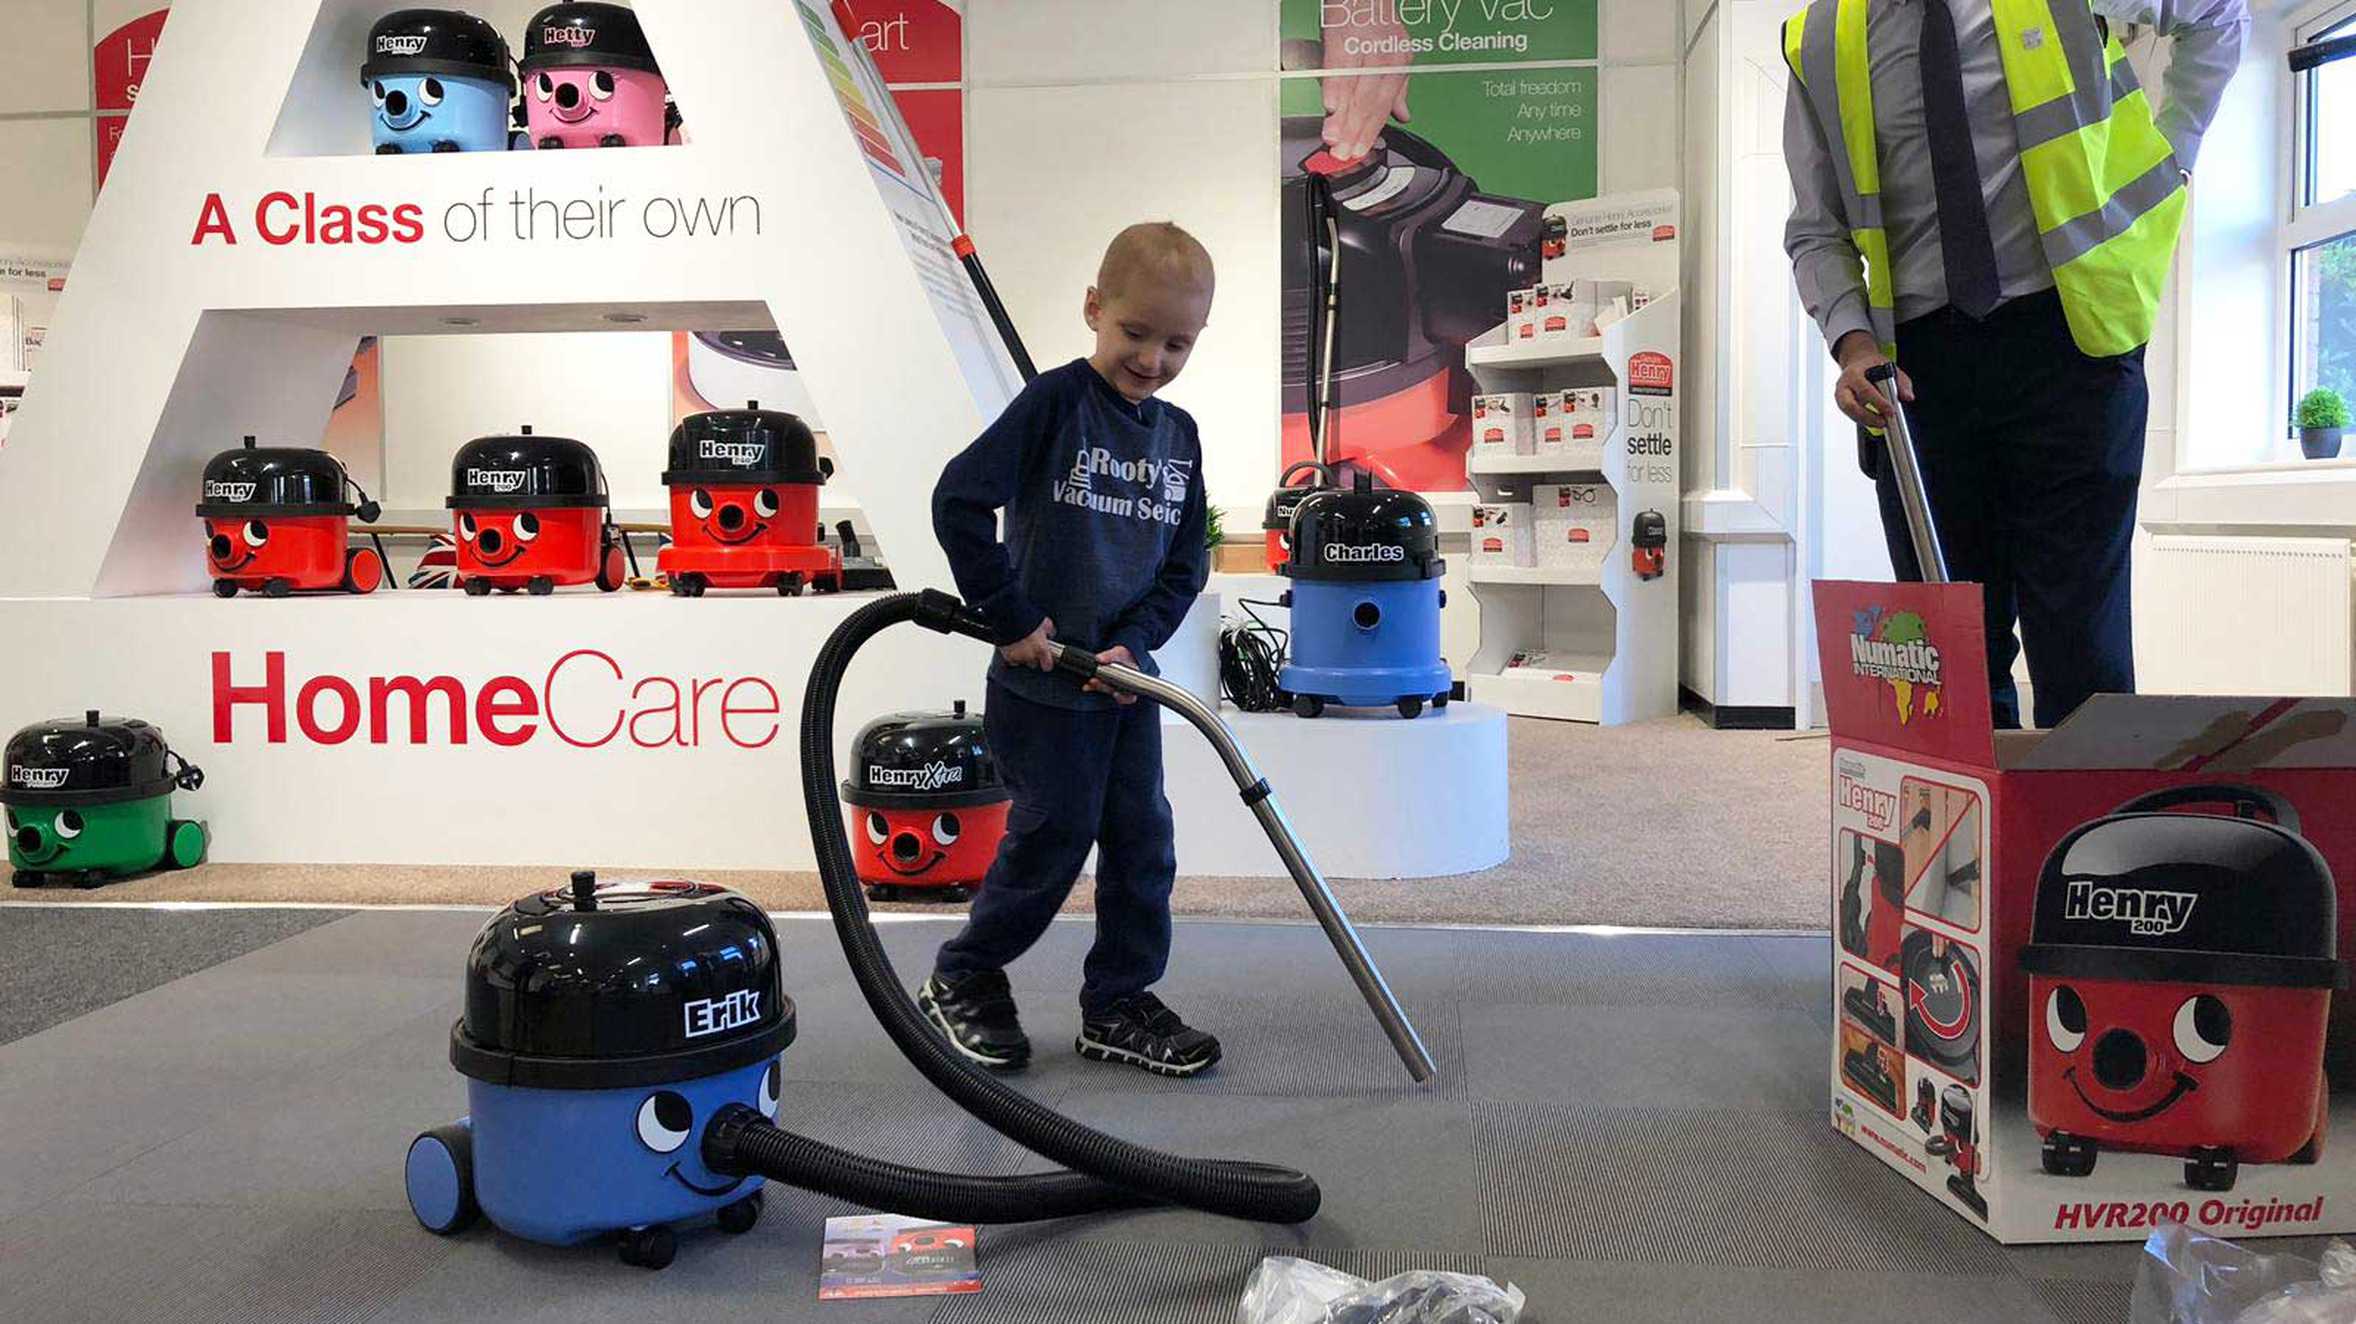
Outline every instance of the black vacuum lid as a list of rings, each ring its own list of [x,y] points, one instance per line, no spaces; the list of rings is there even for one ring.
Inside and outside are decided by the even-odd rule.
[[[397,10],[384,16],[371,28],[361,73],[363,82],[379,77],[430,74],[498,81],[512,91],[516,85],[507,43],[496,27],[482,19],[458,10],[417,8]]]
[[[988,751],[982,719],[959,700],[949,712],[905,712],[878,718],[862,728],[854,744],[851,775],[839,788],[844,802],[857,807],[946,809],[997,803],[1011,798]]]
[[[250,436],[242,448],[222,452],[208,462],[203,473],[200,502],[195,508],[196,515],[207,518],[286,517],[351,515],[356,509],[345,497],[346,470],[334,456],[322,450],[305,448],[258,447]]]
[[[1909,1051],[1966,1080],[1978,1080],[1980,975],[1967,947],[1950,941],[1941,947],[1928,930],[1916,929],[1907,935],[1901,947],[1906,1005],[1905,1048]]]
[[[551,5],[534,16],[527,27],[521,67],[525,72],[568,67],[615,67],[660,73],[658,65],[633,11],[615,4],[584,2]]]
[[[2021,953],[2024,970],[2055,977],[2339,988],[2346,976],[2336,957],[2336,891],[2329,865],[2297,830],[2297,814],[2275,793],[2252,787],[2185,787],[2141,797],[2065,836],[2045,860],[2035,900],[2030,944]],[[2196,802],[2265,810],[2274,819],[2163,811]]]
[[[480,437],[461,446],[452,464],[452,494],[445,503],[451,509],[536,509],[608,506],[608,501],[597,456],[589,446],[571,438],[535,435],[528,426],[519,434]]]
[[[669,467],[661,477],[666,486],[698,484],[824,484],[826,476],[819,463],[816,440],[810,428],[794,413],[760,409],[758,401],[749,401],[743,410],[719,410],[688,415],[674,428],[669,441]]]
[[[1435,579],[1444,573],[1436,517],[1428,501],[1411,491],[1374,487],[1371,476],[1361,471],[1350,488],[1321,488],[1308,494],[1294,511],[1291,523],[1291,556],[1280,572],[1298,579],[1329,581],[1387,581]]]
[[[37,723],[20,729],[6,745],[4,780],[0,780],[0,802],[22,805],[70,806],[106,804],[150,798],[171,791],[176,781],[168,769],[168,746],[162,730],[142,720],[107,717],[93,709],[82,716]]]
[[[468,956],[464,1015],[451,1031],[450,1061],[462,1074],[494,1084],[558,1089],[603,1089],[676,1082],[740,1068],[781,1052],[795,1037],[795,1006],[782,990],[774,930],[764,912],[747,898],[716,885],[679,881],[598,884],[590,873],[578,873],[571,885],[522,898],[493,918],[480,932]]]

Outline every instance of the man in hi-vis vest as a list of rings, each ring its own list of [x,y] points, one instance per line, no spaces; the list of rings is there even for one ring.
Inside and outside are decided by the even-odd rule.
[[[2238,62],[2249,19],[2245,0],[1815,0],[1784,26],[1784,53],[1791,72],[1784,145],[1797,200],[1785,236],[1802,299],[1840,364],[1837,405],[1863,428],[1876,425],[1890,405],[1865,372],[1893,360],[1953,578],[1984,585],[1991,690],[1999,726],[2020,725],[2012,671],[2016,619],[2028,650],[2038,726],[2054,726],[2094,692],[2133,692],[2129,559],[2149,403],[2142,361],[2182,223],[2194,154]],[[1885,537],[1901,579],[1920,577],[1879,435],[1860,435],[1860,459],[1878,486]],[[2116,25],[2149,24],[2172,37],[2164,104],[2155,110],[2128,63]]]

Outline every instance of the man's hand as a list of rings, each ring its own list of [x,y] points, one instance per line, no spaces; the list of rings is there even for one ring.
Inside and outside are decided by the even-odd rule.
[[[1014,667],[1031,666],[1043,671],[1051,671],[1054,667],[1053,651],[1048,646],[1056,631],[1052,620],[1043,618],[1038,627],[1023,639],[1000,648],[999,652],[1004,661]]]
[[[1893,409],[1891,402],[1877,386],[1867,380],[1867,371],[1890,362],[1867,332],[1852,331],[1842,337],[1834,351],[1841,369],[1835,393],[1836,404],[1847,417],[1864,426],[1876,429],[1884,427]],[[1913,403],[1915,394],[1910,377],[1900,368],[1897,377],[1898,394],[1902,402]]]
[[[1118,645],[1096,654],[1099,664],[1116,664],[1135,668],[1138,663],[1128,647]],[[1090,680],[1084,688],[1088,692],[1111,694],[1119,705],[1128,705],[1137,702],[1137,695],[1116,691],[1099,680]]]
[[[1352,161],[1365,156],[1379,143],[1380,132],[1390,118],[1404,123],[1410,120],[1407,98],[1408,74],[1402,73],[1351,75],[1341,72],[1352,68],[1406,64],[1411,57],[1405,54],[1353,53],[1347,50],[1350,35],[1379,41],[1386,38],[1403,39],[1407,34],[1403,24],[1394,19],[1371,24],[1328,26],[1323,31],[1324,64],[1330,75],[1321,80],[1325,117],[1322,138],[1330,152],[1341,161]],[[1338,7],[1325,5],[1324,11],[1332,12]]]

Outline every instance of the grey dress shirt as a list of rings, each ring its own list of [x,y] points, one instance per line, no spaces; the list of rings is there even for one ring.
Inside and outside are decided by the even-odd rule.
[[[1948,302],[1919,64],[1923,3],[1947,3],[1955,21],[1965,100],[2005,300],[2053,286],[2027,189],[1989,0],[1870,0],[1867,43],[1881,173],[1883,211],[1890,241],[1897,319],[1902,322],[1938,310]],[[1796,200],[1784,237],[1804,306],[1833,346],[1849,331],[1871,331],[1862,262],[1852,239],[1832,150],[1796,78],[1788,91],[1784,146]],[[2246,0],[2091,0],[2092,9],[2113,23],[2150,24],[2174,39],[2156,124],[2188,171],[2237,65],[2250,19]]]

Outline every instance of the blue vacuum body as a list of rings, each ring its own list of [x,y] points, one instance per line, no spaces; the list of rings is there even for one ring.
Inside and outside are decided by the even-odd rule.
[[[371,27],[360,79],[371,100],[371,143],[378,154],[506,150],[510,142],[514,73],[505,39],[489,22],[458,10],[417,8],[389,12]]]
[[[1293,554],[1280,571],[1293,581],[1285,599],[1292,610],[1289,660],[1278,679],[1301,716],[1316,717],[1328,703],[1348,707],[1396,707],[1406,718],[1446,704],[1454,682],[1440,648],[1441,611],[1445,603],[1436,519],[1428,502],[1412,492],[1376,489],[1363,472],[1352,489],[1320,489],[1310,494],[1293,512],[1290,536]]]
[[[617,1235],[625,1262],[661,1268],[676,1249],[674,1225],[713,1216],[724,1231],[745,1232],[760,1215],[762,1176],[714,1173],[704,1162],[705,1127],[725,1106],[742,1104],[773,1120],[778,1108],[781,1051],[793,1038],[796,1012],[780,986],[773,929],[757,906],[724,888],[694,883],[600,885],[584,873],[570,887],[521,899],[486,924],[469,956],[466,1013],[451,1030],[450,1061],[467,1079],[468,1115],[413,1140],[403,1168],[408,1198],[420,1224],[437,1233],[459,1232],[481,1214],[510,1235],[561,1246]]]

